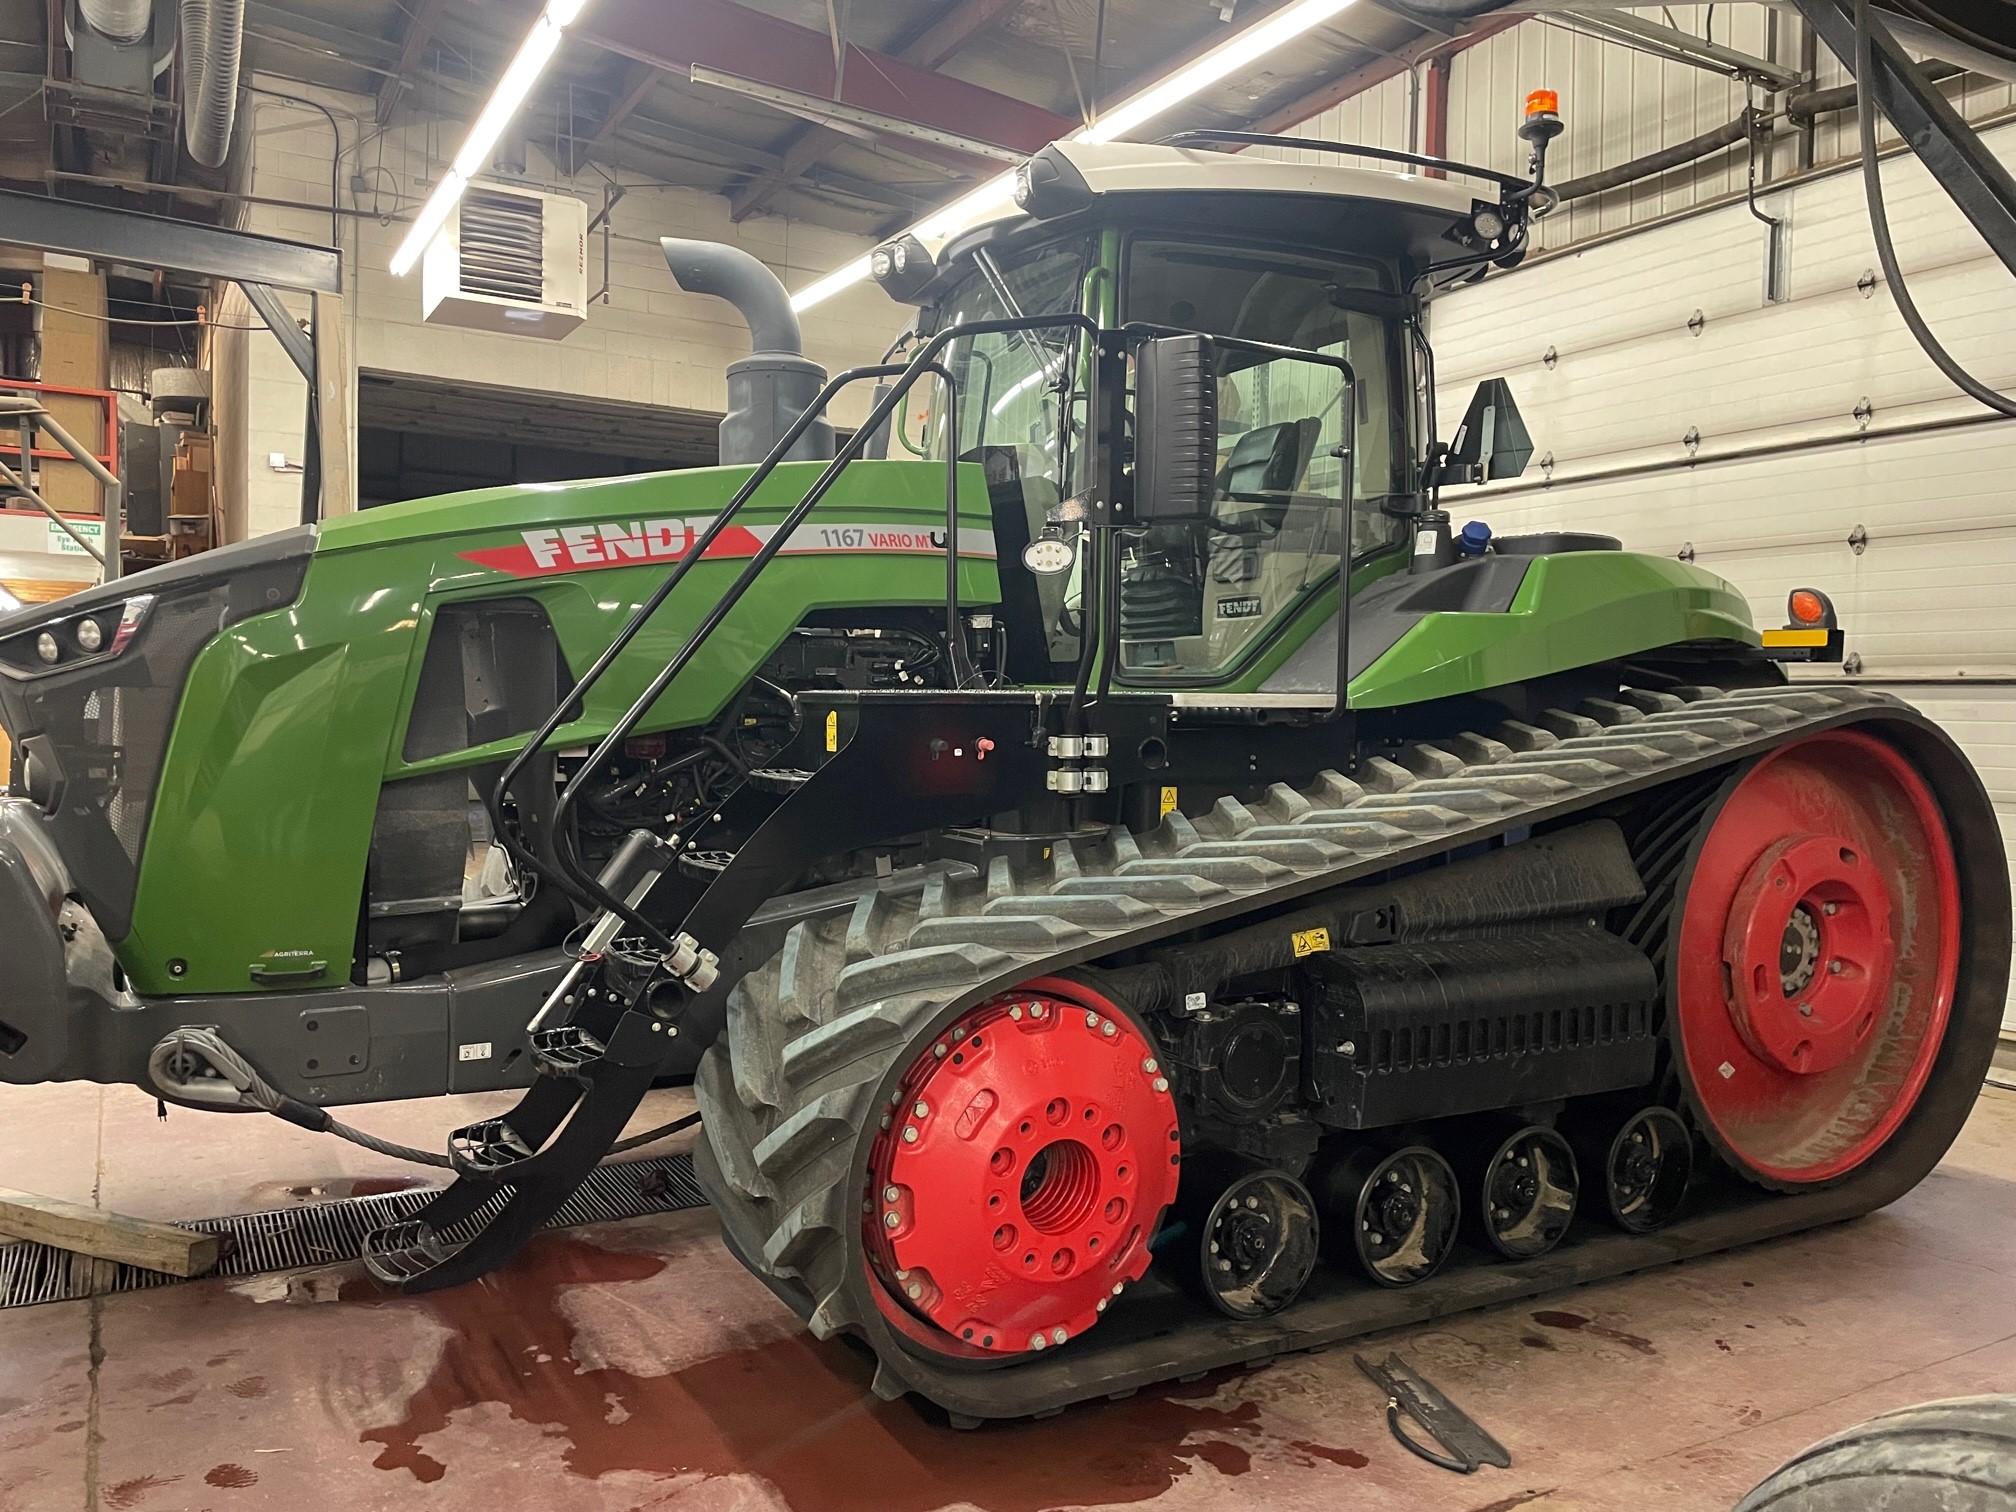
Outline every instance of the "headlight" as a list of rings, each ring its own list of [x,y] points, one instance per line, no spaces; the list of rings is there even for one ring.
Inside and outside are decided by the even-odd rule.
[[[138,594],[119,603],[95,607],[91,612],[53,621],[0,642],[0,673],[32,678],[114,658],[124,651],[144,624],[155,601],[153,594]]]
[[[1504,234],[1506,227],[1503,217],[1495,210],[1486,208],[1478,210],[1473,217],[1472,224],[1477,236],[1486,242],[1494,242]]]

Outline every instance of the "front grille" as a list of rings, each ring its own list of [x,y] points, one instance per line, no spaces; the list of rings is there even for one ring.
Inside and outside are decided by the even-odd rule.
[[[140,861],[183,688],[197,655],[223,628],[254,613],[292,603],[298,596],[314,540],[313,532],[292,532],[109,583],[80,595],[6,617],[0,628],[0,662],[14,674],[0,677],[0,719],[15,747],[17,777],[32,763],[37,774],[30,793],[45,806],[49,830],[79,895],[108,937],[118,941],[130,928]],[[94,612],[102,624],[118,623],[118,603],[151,592],[155,603],[122,653],[37,675],[18,675],[36,666],[32,648],[43,624],[60,622],[55,634],[68,635],[79,616]]]

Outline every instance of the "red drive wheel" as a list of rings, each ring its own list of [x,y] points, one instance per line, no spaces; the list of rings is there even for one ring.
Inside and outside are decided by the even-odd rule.
[[[1953,849],[1940,811],[1925,781],[1894,747],[1868,734],[1839,729],[1795,742],[1760,760],[1728,792],[1700,844],[1686,893],[1674,961],[1673,1033],[1679,1070],[1712,1142],[1744,1175],[1765,1185],[1797,1188],[1840,1178],[1866,1161],[1899,1129],[1923,1090],[1948,1023],[1959,959],[1959,890]]]
[[[870,1151],[864,1242],[874,1291],[884,1315],[916,1342],[943,1353],[995,1358],[1059,1346],[1090,1328],[1124,1287],[1144,1274],[1150,1263],[1148,1240],[1177,1190],[1180,1160],[1178,1118],[1166,1071],[1140,1027],[1107,1000],[1077,983],[1045,978],[975,1008],[927,1045],[904,1074]]]

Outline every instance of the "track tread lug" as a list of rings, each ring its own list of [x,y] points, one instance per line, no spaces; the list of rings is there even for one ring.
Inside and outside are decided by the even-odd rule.
[[[1356,802],[1365,795],[1367,788],[1332,769],[1326,769],[1317,775],[1308,794],[1314,813],[1343,808]]]
[[[804,1088],[873,1053],[901,1044],[909,1031],[915,1011],[898,1000],[882,1000],[843,1015],[792,1041],[781,1053],[782,1078],[797,1088]]]
[[[1603,726],[1588,716],[1550,707],[1540,714],[1536,721],[1543,729],[1563,740],[1575,739],[1599,733]]]
[[[1648,715],[1671,713],[1685,708],[1687,702],[1673,693],[1637,688],[1624,688],[1619,693],[1617,701],[1633,707]]]
[[[1506,760],[1513,754],[1512,746],[1491,737],[1473,732],[1463,732],[1442,741],[1441,745],[1457,756],[1468,766],[1486,765]]]
[[[1181,857],[1145,857],[1121,867],[1120,876],[1152,876],[1191,875],[1229,887],[1250,888],[1285,880],[1293,874],[1289,867],[1262,857],[1250,856],[1231,858],[1198,855]]]
[[[1275,782],[1268,787],[1265,800],[1261,807],[1264,814],[1275,823],[1292,823],[1314,810],[1315,806],[1305,795],[1285,783]]]
[[[1374,756],[1362,761],[1357,779],[1368,792],[1391,793],[1403,790],[1415,781],[1414,774],[1398,763],[1382,756]]]
[[[1514,753],[1529,752],[1548,748],[1558,743],[1560,738],[1557,734],[1535,725],[1508,719],[1492,729],[1491,736]]]
[[[758,1168],[774,1181],[832,1149],[855,1125],[849,1114],[851,1105],[859,1100],[851,1087],[825,1093],[790,1115],[755,1146],[754,1155]]]
[[[1088,937],[1085,928],[1055,916],[987,914],[923,921],[912,930],[908,944],[914,949],[975,943],[1014,953],[1047,952],[1063,949]]]
[[[1186,849],[1181,858],[1186,864],[1193,859],[1208,858],[1234,859],[1252,857],[1303,869],[1334,864],[1344,860],[1350,855],[1346,849],[1299,826],[1293,838],[1256,840],[1249,835],[1236,840],[1204,841]]]
[[[732,1086],[733,1074],[727,1063],[731,1055],[711,1053],[703,1057],[696,1076],[696,1092],[707,1098],[712,1109],[709,1122],[728,1125],[723,1132],[731,1137],[719,1141],[709,1140],[715,1161],[725,1183],[752,1201],[772,1202],[778,1193],[774,1184],[757,1166],[752,1154],[762,1132]]]
[[[1608,699],[1592,697],[1584,700],[1578,705],[1578,711],[1602,726],[1609,727],[1641,721],[1647,716],[1643,711],[1631,705]]]
[[[983,917],[1051,917],[1093,929],[1110,929],[1148,922],[1162,912],[1143,901],[1121,894],[1050,893],[1009,897],[992,900],[983,912]]]
[[[1145,903],[1171,906],[1198,905],[1227,892],[1222,885],[1194,875],[1150,876],[1131,874],[1075,878],[1060,884],[1058,891],[1061,896],[1097,896],[1114,895],[1135,898]]]
[[[1397,758],[1398,764],[1420,779],[1432,779],[1452,776],[1461,771],[1465,764],[1462,758],[1440,746],[1423,742],[1416,742],[1403,747]]]
[[[843,1010],[880,997],[941,987],[958,987],[1008,966],[1013,958],[1001,950],[976,942],[962,944],[908,948],[842,969],[834,983],[834,1005]]]

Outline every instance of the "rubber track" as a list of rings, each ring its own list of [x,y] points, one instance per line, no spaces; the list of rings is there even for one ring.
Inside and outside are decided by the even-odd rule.
[[[998,857],[983,876],[935,876],[906,897],[864,890],[851,912],[795,924],[778,953],[746,977],[730,995],[726,1033],[705,1055],[696,1078],[703,1123],[694,1163],[732,1248],[823,1337],[867,1331],[862,1286],[848,1284],[857,1264],[862,1194],[848,1183],[859,1131],[872,1129],[886,1112],[873,1105],[878,1085],[936,1020],[1025,982],[1190,928],[1224,921],[1694,772],[1726,764],[1821,727],[1907,705],[1866,688],[1793,686],[1728,692],[1695,686],[1662,693],[1635,689],[1480,734],[1467,733],[1364,761],[1355,780],[1327,770],[1302,789],[1276,783],[1257,806],[1224,797],[1206,816],[1167,815],[1157,830],[1137,837],[1119,829],[1093,848],[1061,849],[1040,872],[1018,874]],[[890,1395],[914,1386],[886,1356],[876,1390]]]

